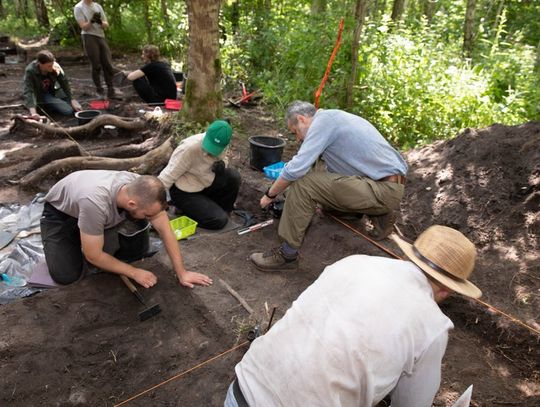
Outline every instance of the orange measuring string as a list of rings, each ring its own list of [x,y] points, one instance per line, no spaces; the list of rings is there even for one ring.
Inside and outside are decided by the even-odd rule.
[[[319,106],[319,99],[321,94],[329,75],[330,71],[332,65],[336,55],[340,47],[341,43],[342,32],[344,27],[344,18],[341,18],[339,25],[338,32],[337,40],[332,53],[330,57],[322,80],[319,87],[315,93],[315,100],[314,104],[317,109]]]
[[[471,299],[493,311],[524,327],[532,332],[540,335],[540,330],[537,329],[529,325],[497,308],[490,304],[479,299],[471,298]],[[394,257],[394,258],[403,260],[403,258],[396,254],[379,243],[371,239],[350,225],[338,218],[331,214],[326,214],[330,217],[337,222],[343,225],[354,232],[354,233],[359,235],[388,254]]]
[[[123,405],[143,395],[160,387],[165,384],[181,377],[225,355],[244,346],[250,342],[246,341],[242,343],[209,359],[194,366],[158,384],[131,397],[113,406],[115,407]]]

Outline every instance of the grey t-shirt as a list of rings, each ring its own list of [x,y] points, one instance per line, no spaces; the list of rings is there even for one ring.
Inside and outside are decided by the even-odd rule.
[[[67,176],[54,185],[45,197],[46,201],[61,212],[78,219],[78,227],[84,233],[91,235],[102,235],[106,229],[116,226],[125,219],[125,213],[119,211],[116,200],[120,188],[138,177],[139,175],[123,171],[93,170],[76,171]]]
[[[93,15],[97,12],[101,13],[101,17],[102,21],[107,21],[107,19],[103,9],[99,4],[93,2],[89,5],[85,3],[82,0],[74,6],[74,15],[77,22],[86,22],[92,20]],[[105,37],[104,31],[101,25],[93,23],[90,29],[86,30],[81,30],[81,34],[86,35],[92,35],[100,37]]]

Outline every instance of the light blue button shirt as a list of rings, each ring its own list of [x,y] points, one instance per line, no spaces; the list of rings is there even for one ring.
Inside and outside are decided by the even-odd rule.
[[[327,110],[319,109],[314,116],[305,138],[297,154],[287,164],[282,172],[281,177],[288,181],[294,181],[305,175],[321,154],[330,172],[351,176],[357,175],[369,177],[374,180],[378,180],[387,176],[397,174],[406,175],[408,167],[402,156],[384,138],[375,127],[366,120],[358,116],[339,110]]]

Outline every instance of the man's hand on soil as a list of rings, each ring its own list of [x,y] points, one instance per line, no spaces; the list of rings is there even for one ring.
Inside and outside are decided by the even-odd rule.
[[[38,114],[37,113],[26,116],[26,120],[41,121],[42,117]]]
[[[82,110],[82,106],[80,104],[77,100],[73,99],[71,102],[71,105],[74,110],[77,111],[77,112]]]
[[[149,288],[153,286],[157,283],[157,277],[151,272],[141,269],[136,268],[134,273],[132,277],[137,283],[146,288]]]
[[[195,284],[205,286],[210,286],[213,282],[213,280],[207,276],[203,274],[199,273],[187,271],[180,276],[178,276],[180,284],[186,287],[193,288]]]

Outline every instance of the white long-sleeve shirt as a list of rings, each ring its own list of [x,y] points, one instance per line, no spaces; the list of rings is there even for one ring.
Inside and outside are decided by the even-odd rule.
[[[242,360],[235,368],[242,392],[250,406],[300,406],[321,407],[374,406],[392,392],[392,407],[429,407],[439,387],[441,361],[446,348],[448,332],[454,325],[441,311],[433,298],[433,291],[424,274],[411,262],[371,256],[356,255],[345,258],[326,268],[319,278],[301,294],[283,318],[265,335],[255,340]]]

